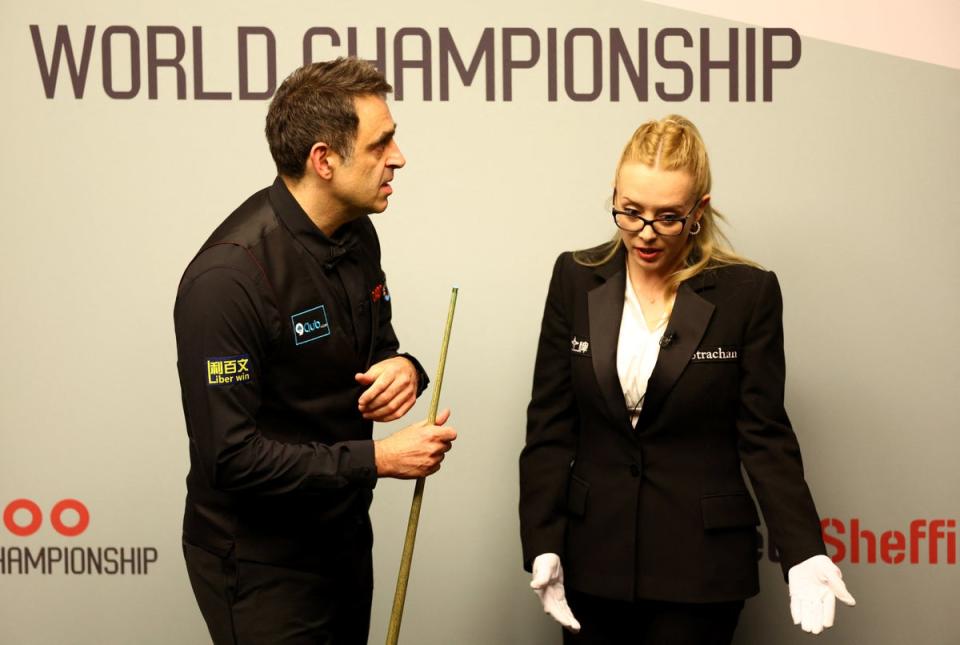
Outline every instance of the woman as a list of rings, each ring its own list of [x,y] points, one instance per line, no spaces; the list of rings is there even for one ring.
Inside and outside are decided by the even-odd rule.
[[[619,234],[607,245],[558,257],[552,275],[539,342],[525,448],[520,459],[520,511],[524,561],[546,610],[565,626],[564,643],[730,643],[744,599],[758,593],[756,507],[741,475],[741,463],[749,476],[789,583],[793,621],[814,634],[832,624],[835,597],[853,605],[836,568],[825,554],[818,515],[804,478],[798,444],[783,407],[784,367],[780,290],[775,276],[725,248],[710,201],[711,177],[705,146],[693,123],[676,115],[641,125],[625,147],[615,174],[613,215]]]

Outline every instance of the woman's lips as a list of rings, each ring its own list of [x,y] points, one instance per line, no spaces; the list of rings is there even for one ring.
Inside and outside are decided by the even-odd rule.
[[[646,247],[635,247],[634,250],[635,254],[643,260],[648,262],[656,260],[662,252],[662,249]]]

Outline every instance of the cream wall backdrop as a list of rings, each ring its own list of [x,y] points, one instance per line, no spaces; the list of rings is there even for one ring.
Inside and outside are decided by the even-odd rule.
[[[559,630],[542,614],[520,565],[516,479],[537,334],[552,260],[563,250],[594,245],[613,233],[606,209],[615,159],[639,122],[679,111],[699,124],[711,153],[715,176],[714,202],[727,216],[735,248],[778,272],[784,292],[788,402],[829,544],[859,605],[838,610],[838,624],[817,643],[943,645],[960,642],[957,501],[958,290],[960,71],[790,34],[791,24],[772,25],[770,58],[781,61],[763,85],[763,28],[641,2],[333,3],[169,3],[139,6],[112,1],[3,3],[0,26],[3,71],[0,290],[0,509],[0,642],[20,644],[185,644],[209,642],[182,564],[179,535],[188,453],[175,366],[172,306],[179,275],[208,233],[246,196],[273,181],[274,171],[263,135],[270,35],[275,45],[277,83],[303,60],[303,34],[315,27],[314,58],[344,55],[352,32],[362,57],[375,58],[378,29],[382,29],[388,79],[396,84],[396,54],[406,58],[402,99],[391,102],[408,165],[399,172],[389,211],[376,216],[401,342],[434,371],[450,285],[462,288],[443,392],[461,436],[440,474],[428,480],[401,641],[426,645],[558,643]],[[383,642],[413,484],[389,480],[378,483],[374,505],[376,586],[370,643]],[[803,643],[811,639],[790,624],[785,584],[764,549],[761,596],[746,603],[737,643]],[[620,100],[611,100],[610,53],[619,36],[636,69],[641,49],[647,61],[647,96],[640,100],[620,62]],[[728,70],[709,71],[709,99],[703,98],[701,58],[728,60],[731,29],[737,36],[737,100],[731,100]],[[480,44],[488,48],[469,87],[452,65],[442,74],[443,44],[452,41],[467,64]],[[160,65],[151,95],[151,59],[173,59],[182,33],[183,99],[178,98],[178,69]],[[504,39],[512,45],[511,100],[505,98]],[[429,39],[430,98],[416,62]],[[246,81],[241,80],[238,29],[248,42]],[[59,25],[75,58],[53,54]],[[84,36],[92,28],[85,68]],[[410,417],[427,414],[422,400]]]

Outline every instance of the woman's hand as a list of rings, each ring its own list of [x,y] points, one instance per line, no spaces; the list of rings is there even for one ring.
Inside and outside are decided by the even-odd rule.
[[[532,567],[532,579],[530,584],[540,599],[545,613],[549,614],[561,625],[573,633],[579,633],[580,625],[574,616],[566,600],[563,579],[563,571],[559,556],[553,553],[540,554],[535,558]]]
[[[794,624],[801,625],[803,631],[817,634],[832,626],[834,622],[836,598],[850,606],[854,606],[856,601],[846,588],[839,568],[826,555],[817,555],[789,568],[788,575],[791,614]]]

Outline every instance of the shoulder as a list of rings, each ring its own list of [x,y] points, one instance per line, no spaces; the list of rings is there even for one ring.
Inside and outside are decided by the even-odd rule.
[[[579,251],[566,251],[558,255],[554,263],[551,280],[552,285],[572,288],[592,281],[597,267],[584,265]]]
[[[760,267],[743,264],[733,264],[707,269],[690,280],[693,286],[714,286],[720,289],[729,290],[742,290],[753,291],[766,289],[772,284],[777,284],[777,279],[774,272]]]
[[[263,189],[253,194],[231,213],[214,231],[202,247],[201,252],[210,246],[223,243],[228,243],[247,248],[253,248],[262,243],[264,239],[279,228],[279,224],[274,207],[269,198],[269,189]]]
[[[279,228],[275,214],[268,198],[268,190],[264,189],[254,194],[229,215],[214,231],[189,263],[182,276],[178,290],[178,299],[201,283],[208,289],[216,293],[233,285],[251,286],[263,282],[266,278],[262,264],[255,253],[267,237]]]
[[[754,266],[738,264],[724,266],[710,269],[691,279],[691,286],[704,297],[718,307],[728,312],[737,311],[743,316],[751,317],[756,316],[758,311],[776,311],[782,309],[782,298],[779,284],[776,274],[772,271]]]
[[[216,316],[231,311],[260,311],[266,295],[264,275],[240,246],[215,246],[201,254],[188,267],[178,287],[174,309],[174,318],[179,319],[186,311],[191,318],[205,312],[218,312]]]
[[[182,294],[199,281],[205,283],[241,282],[259,283],[264,277],[261,268],[249,249],[239,244],[231,243],[217,243],[201,250],[188,265],[182,277],[178,293]]]
[[[556,260],[555,269],[561,270],[572,275],[592,278],[600,273],[606,276],[624,267],[624,261],[622,245],[618,241],[614,243],[608,242],[591,248],[561,253]]]

